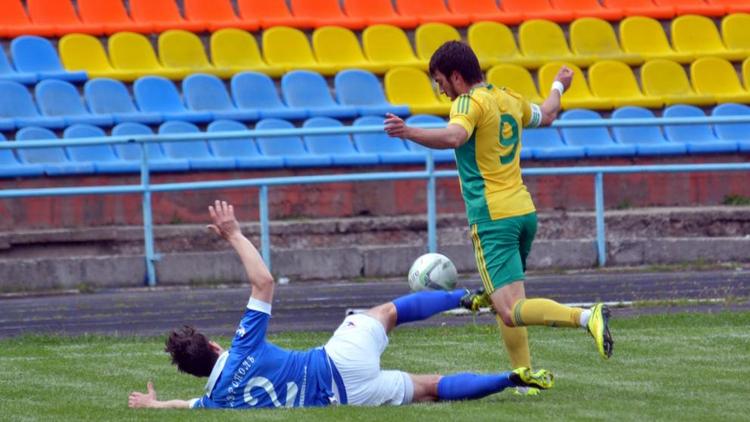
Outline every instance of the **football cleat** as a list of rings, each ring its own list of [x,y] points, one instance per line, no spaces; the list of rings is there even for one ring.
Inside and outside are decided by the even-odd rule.
[[[516,390],[516,394],[527,395],[535,395],[539,393],[539,390],[549,389],[554,386],[554,375],[550,372],[544,369],[542,369],[532,372],[529,368],[523,367],[514,369],[510,377],[512,382],[518,387],[529,387],[525,392],[519,392],[518,388]],[[532,394],[531,390],[538,390]]]
[[[490,297],[485,292],[484,288],[480,288],[472,292],[467,289],[467,293],[461,298],[460,303],[461,307],[462,307],[473,312],[478,312],[481,308],[485,308],[487,307],[492,308],[492,303]]]
[[[528,397],[532,397],[540,395],[541,391],[539,389],[531,387],[516,387],[513,392],[513,394],[517,396]]]
[[[601,303],[597,303],[591,309],[591,315],[587,324],[587,328],[592,337],[594,338],[597,349],[602,358],[607,359],[612,356],[614,342],[609,329],[608,322],[610,315],[610,311],[608,307]]]

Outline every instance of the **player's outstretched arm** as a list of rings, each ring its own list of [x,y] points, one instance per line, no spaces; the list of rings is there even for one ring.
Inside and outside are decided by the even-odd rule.
[[[157,399],[156,392],[151,382],[148,382],[147,387],[147,393],[135,392],[131,393],[128,400],[128,406],[131,408],[159,408],[163,409],[176,408],[190,408],[190,402],[183,400],[160,401]]]
[[[468,138],[468,134],[464,128],[455,124],[449,124],[446,128],[430,129],[424,129],[407,126],[401,118],[390,113],[387,113],[384,123],[386,133],[391,137],[395,137],[408,139],[433,149],[448,149],[457,148],[463,144]]]
[[[557,74],[549,95],[545,101],[541,104],[542,117],[541,126],[549,126],[557,117],[561,108],[561,97],[563,92],[569,88],[573,77],[573,71],[564,65]]]
[[[251,297],[266,303],[271,303],[273,298],[274,282],[273,277],[263,261],[258,251],[242,233],[234,214],[233,206],[225,201],[217,201],[208,209],[213,222],[208,228],[228,241],[238,254],[242,262],[252,287]]]

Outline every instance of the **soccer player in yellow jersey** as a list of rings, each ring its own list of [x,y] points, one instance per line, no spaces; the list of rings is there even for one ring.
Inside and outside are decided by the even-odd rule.
[[[449,123],[445,129],[424,129],[409,127],[397,116],[387,115],[384,128],[390,136],[409,139],[430,148],[455,150],[456,161],[477,264],[485,289],[497,314],[498,323],[513,367],[531,367],[526,325],[544,325],[558,327],[585,327],[594,338],[599,353],[605,359],[611,357],[613,342],[608,326],[609,310],[600,303],[589,309],[569,307],[548,299],[537,298],[526,299],[524,284],[525,263],[537,229],[537,218],[533,201],[521,178],[520,155],[523,128],[549,125],[559,113],[561,96],[572,80],[573,72],[564,66],[558,73],[549,95],[541,106],[532,104],[510,89],[486,84],[477,59],[471,48],[462,42],[450,41],[441,46],[430,59],[429,72],[444,94],[452,100]],[[483,296],[477,294],[466,304],[475,310],[481,305]]]

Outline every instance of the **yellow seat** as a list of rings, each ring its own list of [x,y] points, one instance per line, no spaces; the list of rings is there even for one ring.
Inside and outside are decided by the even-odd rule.
[[[594,95],[600,98],[607,98],[611,99],[615,107],[621,107],[630,105],[651,108],[657,108],[662,107],[663,101],[657,97],[648,97],[643,95],[633,74],[629,66],[622,62],[606,60],[595,63],[589,69],[588,75],[591,88]]]
[[[281,26],[275,26],[264,31],[262,38],[263,50],[263,54],[267,61],[270,65],[284,67],[287,71],[292,70],[308,70],[331,76],[336,73],[336,67],[318,62],[313,54],[311,47],[305,34],[300,30],[293,28]]]
[[[369,61],[375,63],[387,64],[390,68],[400,66],[415,67],[426,71],[429,63],[416,57],[409,41],[403,30],[395,26],[382,24],[367,27],[362,33],[363,46],[365,54]]]
[[[611,24],[604,20],[596,18],[587,17],[578,19],[573,22],[570,27],[570,42],[572,51],[577,55],[586,56],[593,56],[597,61],[602,60],[617,60],[632,65],[639,65],[643,63],[644,59],[639,55],[626,53],[621,49]]]
[[[725,45],[728,50],[742,52],[746,57],[750,55],[750,14],[744,13],[737,13],[726,16],[722,21],[721,26],[722,37]]]
[[[273,77],[279,77],[283,75],[285,71],[283,67],[277,66],[271,66],[265,63],[261,56],[260,50],[254,37],[249,33],[243,30],[231,28],[226,28],[212,33],[210,40],[211,54],[211,59],[214,66],[218,68],[229,69],[234,73],[238,73],[244,71],[254,71],[263,73]]]
[[[159,57],[162,63],[166,68],[177,69],[189,69],[191,73],[205,73],[214,75],[223,78],[229,78],[235,73],[230,69],[215,68],[209,61],[204,49],[203,43],[198,36],[191,32],[183,30],[170,30],[161,33],[158,39]]]
[[[520,25],[519,34],[519,43],[523,55],[529,58],[541,60],[546,63],[552,61],[564,61],[576,64],[577,66],[586,67],[594,62],[593,57],[587,56],[574,55],[569,48],[563,32],[559,25],[551,21],[536,19],[526,21]]]
[[[487,74],[487,82],[498,87],[507,87],[520,94],[529,101],[535,103],[542,103],[544,100],[539,93],[531,75],[528,70],[518,65],[512,64],[499,64],[492,67]]]
[[[475,23],[468,28],[467,35],[468,42],[476,54],[480,62],[481,67],[485,70],[498,64],[507,63],[515,64],[530,68],[537,68],[544,64],[543,60],[530,58],[523,56],[518,49],[513,35],[510,29],[505,25],[500,23],[483,21]]]
[[[429,62],[434,52],[447,41],[461,41],[461,35],[455,28],[447,24],[434,22],[435,23],[426,23],[419,26],[414,33],[417,56],[424,61]]]
[[[384,80],[386,95],[390,103],[395,104],[404,104],[408,105],[412,114],[426,114],[449,115],[451,104],[445,95],[440,95],[436,94],[430,79],[424,71],[411,67],[399,67],[389,70],[386,74]]]
[[[699,94],[713,95],[718,103],[729,102],[750,103],[750,93],[741,86],[739,79],[734,68],[730,62],[724,59],[713,57],[704,57],[693,62],[690,68],[690,72],[693,86]]]
[[[111,36],[108,40],[108,48],[112,65],[116,70],[128,72],[132,74],[134,78],[150,75],[161,76],[174,80],[178,80],[182,79],[190,73],[190,69],[167,69],[163,67],[157,58],[155,53],[149,40],[143,35],[130,32],[120,32]]]
[[[319,62],[325,64],[333,66],[339,71],[351,68],[357,68],[380,74],[385,73],[389,68],[388,64],[369,61],[365,58],[356,36],[351,30],[342,27],[332,26],[325,26],[314,30],[312,38],[314,51]]]
[[[693,59],[692,54],[675,52],[670,45],[661,23],[655,19],[638,16],[625,18],[620,24],[619,29],[620,41],[624,51],[631,54],[637,54],[641,56],[646,60],[655,59],[667,59],[676,61],[680,63],[690,63]]]
[[[99,40],[95,36],[80,34],[68,34],[61,38],[58,45],[60,57],[65,69],[73,71],[86,71],[90,78],[106,77],[124,81],[130,81],[134,80],[133,74],[126,71],[115,70],[110,63],[106,53]]]
[[[691,54],[695,57],[702,57],[709,56],[718,57],[734,61],[743,59],[748,55],[742,51],[731,51],[726,48],[713,21],[709,18],[704,16],[690,15],[684,15],[678,17],[672,21],[671,28],[671,33],[673,45],[676,51]]]
[[[651,97],[661,98],[665,105],[682,104],[688,104],[704,106],[716,104],[714,96],[697,94],[691,86],[686,73],[682,66],[674,61],[663,59],[654,59],[646,62],[640,69],[640,77],[644,94]]]
[[[744,85],[747,90],[750,91],[750,56],[749,58],[744,60],[742,66],[742,73]]]
[[[603,110],[612,109],[614,105],[610,98],[599,98],[592,95],[585,78],[580,68],[571,63],[557,62],[552,62],[546,64],[539,69],[538,76],[539,85],[541,90],[549,89],[551,86],[558,72],[563,65],[567,66],[573,70],[574,75],[570,86],[562,98],[562,109],[581,108]]]

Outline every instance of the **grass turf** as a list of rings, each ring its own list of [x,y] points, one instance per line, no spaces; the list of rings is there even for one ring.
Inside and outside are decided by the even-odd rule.
[[[0,420],[213,420],[228,421],[256,419],[271,420],[398,420],[570,420],[746,420],[750,411],[750,313],[719,313],[646,316],[614,321],[615,355],[611,361],[602,361],[595,352],[592,340],[581,330],[538,328],[529,329],[535,366],[554,370],[557,387],[534,398],[517,397],[507,391],[475,402],[423,404],[402,407],[358,408],[353,407],[235,411],[133,410],[127,408],[127,394],[133,390],[145,391],[146,380],[153,380],[160,399],[191,398],[201,394],[205,380],[179,374],[169,363],[160,338],[86,336],[82,337],[28,336],[0,341]],[[496,327],[468,325],[464,327],[399,328],[392,334],[391,343],[383,357],[383,367],[424,373],[491,372],[507,366],[507,360],[499,341]],[[322,333],[289,333],[273,336],[269,340],[285,348],[305,348],[322,344],[330,334]],[[219,338],[225,345],[229,338]]]

